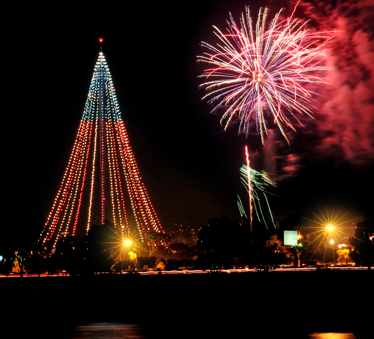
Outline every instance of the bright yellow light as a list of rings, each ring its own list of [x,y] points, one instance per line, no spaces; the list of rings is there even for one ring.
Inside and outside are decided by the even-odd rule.
[[[133,240],[129,238],[124,238],[122,241],[122,245],[124,248],[128,248],[127,249],[132,247],[133,245]]]
[[[335,246],[335,240],[334,239],[330,239],[329,242],[329,244],[333,246],[334,244]]]
[[[135,261],[137,259],[137,255],[136,252],[132,251],[130,251],[128,252],[129,260],[131,261]]]
[[[325,231],[328,233],[333,233],[335,231],[335,227],[336,228],[334,224],[330,223],[329,223],[325,225]]]

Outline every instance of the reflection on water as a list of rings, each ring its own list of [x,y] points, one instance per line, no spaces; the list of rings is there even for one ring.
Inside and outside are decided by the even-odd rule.
[[[313,339],[355,339],[355,336],[351,333],[314,333],[310,335],[310,338]]]
[[[91,323],[78,326],[74,334],[71,339],[143,339],[139,329],[136,325],[127,324],[109,323]]]
[[[138,326],[130,324],[114,323],[101,322],[99,323],[90,323],[81,325],[77,327],[71,339],[145,339]],[[356,337],[351,333],[334,333],[313,333],[309,335],[309,339],[355,339]]]

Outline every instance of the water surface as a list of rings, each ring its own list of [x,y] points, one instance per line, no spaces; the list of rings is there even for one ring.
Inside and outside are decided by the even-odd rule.
[[[104,322],[97,322],[93,323],[88,323],[77,326],[72,337],[68,339],[146,339],[139,326],[132,324],[128,324]],[[307,336],[310,339],[356,339],[356,336],[352,333],[323,332],[325,333],[312,333]],[[257,339],[257,335],[249,333],[245,334],[243,333],[244,337]],[[278,338],[284,338],[284,333],[280,333]],[[236,339],[236,335],[226,339]],[[306,336],[300,335],[300,339],[304,339]],[[177,332],[175,334],[175,339],[178,339]],[[198,334],[197,336],[194,338],[198,338]]]
[[[138,326],[131,324],[126,324],[112,323],[103,322],[99,323],[92,323],[79,325],[76,329],[71,339],[144,339],[140,332],[140,330]]]
[[[310,339],[353,339],[357,338],[352,334],[354,333],[338,333],[328,332],[326,333],[314,333],[309,335]]]

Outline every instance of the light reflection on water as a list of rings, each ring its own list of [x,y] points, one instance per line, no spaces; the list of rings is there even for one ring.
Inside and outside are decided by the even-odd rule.
[[[310,338],[313,339],[355,339],[355,336],[351,333],[314,333],[310,335]]]
[[[130,324],[99,322],[101,323],[94,323],[84,324],[77,327],[71,339],[145,339],[138,326]],[[356,337],[351,333],[336,333],[331,332],[327,333],[313,333],[309,335],[309,339],[355,339]]]
[[[86,324],[78,326],[74,334],[71,339],[141,339],[145,338],[140,334],[139,328],[135,325],[128,324],[110,323],[106,323],[94,323]]]

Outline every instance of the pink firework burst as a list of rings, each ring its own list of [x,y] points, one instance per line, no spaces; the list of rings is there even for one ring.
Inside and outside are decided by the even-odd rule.
[[[200,77],[204,79],[200,86],[204,89],[206,93],[203,98],[213,105],[212,112],[222,112],[221,122],[225,130],[232,124],[239,124],[239,134],[248,135],[254,130],[260,134],[262,143],[270,124],[276,125],[284,137],[288,142],[287,130],[296,130],[296,126],[303,126],[302,121],[303,116],[312,117],[312,100],[316,93],[317,85],[325,83],[323,75],[326,70],[324,63],[325,55],[324,50],[326,43],[331,37],[331,33],[313,31],[307,28],[307,21],[295,18],[292,13],[291,17],[283,18],[281,9],[273,18],[269,18],[268,8],[260,8],[256,22],[252,18],[249,7],[246,7],[238,24],[230,13],[225,32],[214,26],[214,34],[218,41],[214,44],[202,42],[204,52],[198,57],[198,61],[207,65]]]

